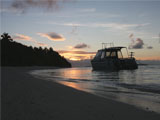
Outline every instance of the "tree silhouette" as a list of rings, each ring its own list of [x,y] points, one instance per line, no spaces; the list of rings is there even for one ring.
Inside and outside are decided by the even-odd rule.
[[[71,65],[64,57],[60,56],[58,52],[55,51],[51,48],[46,48],[38,47],[40,48],[29,46],[29,47],[20,43],[18,43],[12,40],[12,38],[7,34],[9,33],[3,33],[5,34],[1,35],[1,41],[0,39],[1,48],[2,52],[1,50],[2,59],[1,64],[3,66],[49,66],[66,67],[71,67]]]
[[[12,37],[7,34],[9,33],[3,33],[1,36],[3,40],[7,41],[11,41],[10,42],[14,40],[11,38]]]

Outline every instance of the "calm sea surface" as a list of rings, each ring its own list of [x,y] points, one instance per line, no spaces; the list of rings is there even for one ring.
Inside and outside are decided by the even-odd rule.
[[[153,111],[160,113],[160,65],[147,65],[145,66],[139,66],[139,69],[135,70],[123,70],[116,72],[94,71],[93,72],[91,67],[75,68],[56,69],[36,70],[32,71],[31,74],[35,76],[43,79],[46,80],[56,81],[57,82],[76,89],[88,92],[93,94],[111,99],[129,104],[133,105],[142,109]]]

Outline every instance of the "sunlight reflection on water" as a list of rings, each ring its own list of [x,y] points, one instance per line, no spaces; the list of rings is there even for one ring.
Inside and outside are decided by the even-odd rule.
[[[71,68],[59,69],[37,70],[32,72],[32,75],[33,74],[40,77],[40,78],[45,79],[52,80],[73,88],[84,91],[89,92],[93,94],[111,99],[134,105],[143,109],[145,109],[153,111],[160,113],[160,74],[157,72],[160,71],[160,66],[140,66],[140,68],[136,70],[123,70],[116,72],[94,71],[91,70],[93,69],[89,67],[83,68]]]

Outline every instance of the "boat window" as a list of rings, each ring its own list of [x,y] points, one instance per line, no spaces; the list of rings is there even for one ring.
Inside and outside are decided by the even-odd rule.
[[[100,58],[101,56],[102,51],[98,51],[95,57],[96,58]]]
[[[118,58],[121,59],[123,58],[121,51],[118,51]]]
[[[113,51],[112,50],[111,57],[116,57],[116,53],[117,52]]]
[[[110,52],[107,51],[106,53],[106,57],[109,57],[110,56]]]
[[[102,60],[105,56],[105,52],[103,50],[101,57]]]

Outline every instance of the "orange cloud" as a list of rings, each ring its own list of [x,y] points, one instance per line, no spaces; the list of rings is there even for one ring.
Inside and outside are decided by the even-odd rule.
[[[49,39],[49,40],[56,41],[64,41],[65,39],[63,36],[63,35],[55,33],[56,32],[51,32],[47,33],[36,33],[42,37],[45,37]]]
[[[49,46],[47,44],[36,42],[37,45],[42,46]]]
[[[31,42],[36,41],[34,40],[30,37],[26,35],[20,34],[15,34],[17,35],[13,36],[13,39],[20,40],[29,41],[33,41]]]
[[[19,34],[15,34],[17,35],[13,36],[13,39],[18,40],[29,41],[34,43],[39,46],[49,46],[47,44],[38,42],[31,37],[26,35]]]
[[[74,49],[74,47],[72,46],[65,46],[69,49]]]

